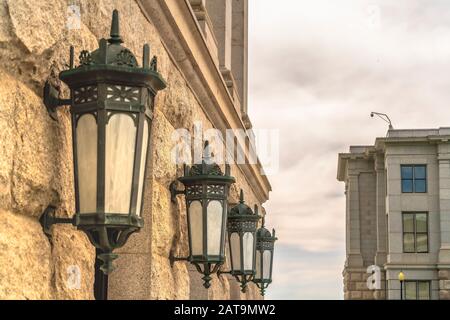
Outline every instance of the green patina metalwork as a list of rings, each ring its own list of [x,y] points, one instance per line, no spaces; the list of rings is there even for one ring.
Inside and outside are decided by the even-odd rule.
[[[255,274],[255,257],[256,235],[257,223],[260,218],[258,214],[258,207],[255,205],[255,212],[248,206],[245,203],[243,190],[240,191],[240,202],[230,210],[227,223],[228,236],[230,244],[232,243],[232,235],[236,233],[239,237],[239,252],[234,252],[235,248],[230,245],[231,265],[231,269],[229,272],[241,285],[241,291],[246,292],[248,283],[252,280]],[[246,244],[244,240],[244,236],[248,236],[248,234],[251,234],[252,244],[252,254],[251,269],[246,268],[244,265],[244,259],[248,259],[245,255]],[[240,262],[239,268],[235,268],[235,264],[233,260],[235,259]],[[239,255],[239,259],[237,259],[237,255]]]
[[[183,194],[185,197],[187,212],[188,231],[190,252],[188,257],[184,258],[175,258],[172,252],[170,258],[172,265],[174,261],[187,260],[195,266],[199,273],[203,274],[204,287],[209,289],[212,274],[217,273],[225,261],[225,236],[228,206],[229,189],[231,184],[235,182],[235,178],[230,175],[230,169],[229,165],[225,165],[225,173],[223,173],[219,165],[211,161],[212,157],[209,148],[208,142],[206,142],[202,162],[191,167],[185,165],[184,170],[184,176],[177,179],[177,181],[182,183],[185,188],[181,191],[176,189],[176,181],[172,182],[170,189],[172,197],[174,203],[178,194]],[[208,215],[210,214],[208,206],[211,201],[217,201],[221,204],[222,214],[221,229],[215,231],[220,233],[220,250],[219,254],[211,254],[208,250],[208,225]],[[200,202],[202,207],[202,254],[193,254],[192,233],[190,206],[194,202]]]
[[[59,91],[48,82],[44,89],[44,102],[52,118],[56,119],[56,107],[63,105],[71,104],[73,146],[74,152],[75,192],[76,212],[74,218],[62,220],[54,217],[54,209],[50,209],[45,212],[41,220],[45,230],[48,234],[52,224],[59,223],[71,223],[79,229],[85,232],[94,246],[103,252],[97,256],[104,262],[100,269],[106,274],[110,273],[114,268],[112,261],[118,257],[112,251],[124,245],[131,234],[140,230],[144,223],[142,218],[137,215],[138,189],[144,187],[139,185],[139,175],[146,166],[141,168],[141,161],[144,123],[148,121],[150,133],[153,114],[155,94],[166,87],[166,83],[157,69],[157,60],[155,56],[150,62],[150,50],[147,44],[143,46],[143,56],[142,67],[138,66],[137,59],[130,50],[123,46],[119,30],[119,16],[118,11],[114,9],[113,14],[110,38],[99,40],[99,48],[91,53],[87,51],[82,51],[79,56],[80,66],[74,67],[74,48],[70,47],[70,66],[68,70],[62,71],[59,75],[60,80],[69,86],[71,93],[71,99],[59,99]],[[116,113],[130,114],[136,126],[136,142],[131,191],[130,208],[127,214],[106,211],[105,204],[105,132],[109,119]],[[98,128],[97,195],[97,212],[85,213],[80,213],[76,141],[76,128],[79,118],[86,114],[92,114],[96,119]],[[150,148],[146,148],[148,154]]]
[[[260,255],[260,269],[259,277],[255,276],[252,280],[259,288],[262,296],[264,296],[267,288],[272,282],[273,257],[274,255],[274,244],[277,239],[275,235],[275,229],[272,230],[272,233],[265,228],[265,220],[263,217],[262,227],[257,230],[256,237],[256,251],[259,251]],[[270,261],[269,268],[268,277],[264,277],[264,261],[263,259],[265,251],[269,251],[271,260]]]

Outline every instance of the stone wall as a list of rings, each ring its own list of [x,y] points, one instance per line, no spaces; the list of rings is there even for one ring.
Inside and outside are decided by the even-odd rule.
[[[81,30],[66,29],[67,6],[74,1],[34,0],[0,0],[0,266],[0,299],[93,299],[94,249],[83,233],[70,226],[54,226],[51,242],[43,233],[38,219],[48,205],[56,205],[58,217],[70,217],[74,212],[74,201],[70,113],[67,107],[61,108],[56,122],[50,119],[42,102],[42,89],[45,81],[65,68],[69,58],[69,45],[74,45],[77,56],[81,50],[96,50],[98,38],[108,37],[112,10],[119,9],[121,22],[121,34],[126,46],[141,60],[143,43],[150,43],[152,55],[158,56],[159,71],[168,82],[168,88],[157,95],[151,141],[151,151],[144,200],[144,212],[145,226],[141,232],[132,236],[126,246],[119,250],[120,258],[116,260],[117,270],[110,276],[109,299],[187,299],[199,297],[213,299],[246,298],[260,298],[254,286],[245,295],[236,293],[236,283],[226,277],[214,278],[211,289],[205,293],[199,282],[200,275],[192,270],[185,262],[177,262],[171,268],[168,257],[171,251],[182,257],[188,253],[185,208],[182,200],[172,205],[168,188],[170,183],[183,172],[171,161],[172,133],[175,128],[185,128],[192,131],[194,122],[201,121],[205,129],[215,126],[207,119],[189,84],[187,75],[182,75],[160,40],[157,28],[144,15],[135,1],[101,1],[81,0],[76,2],[81,8]],[[248,205],[256,204],[257,200],[251,186],[239,168],[232,166],[232,173],[238,181],[231,191],[231,202],[237,202],[239,189],[244,188]],[[81,286],[75,289],[68,286],[68,269],[76,265],[81,271]],[[68,90],[63,88],[62,96],[68,96]]]
[[[376,177],[374,172],[368,172],[359,174],[360,202],[360,213],[361,235],[361,252],[365,268],[375,263],[374,259],[376,254],[377,237],[376,216],[377,199],[376,196]],[[373,167],[372,162],[370,165]]]
[[[441,269],[443,270],[439,270],[438,274],[439,280],[439,299],[442,300],[450,300],[450,270],[448,269]]]
[[[374,291],[369,290],[366,283],[367,279],[369,275],[365,271],[365,269],[352,269],[346,268],[343,273],[344,281],[344,300],[370,300],[374,299]]]
[[[367,285],[367,279],[371,275],[367,273],[365,268],[355,269],[346,268],[343,273],[344,285],[344,300],[386,300],[386,280],[384,271],[381,272],[381,290],[370,290]]]
[[[375,264],[375,258],[377,251],[377,202],[383,199],[377,199],[377,179],[373,159],[363,154],[357,154],[359,155],[347,160],[346,197],[347,197],[346,214],[347,234],[346,245],[347,257],[343,273],[344,283],[344,298],[351,300],[363,300],[385,299],[385,273],[382,265],[380,266],[381,272],[381,290],[370,290],[367,285],[367,280],[370,275],[366,272],[368,267]]]

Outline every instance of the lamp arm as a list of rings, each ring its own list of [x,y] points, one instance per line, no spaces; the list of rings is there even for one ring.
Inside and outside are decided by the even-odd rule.
[[[49,81],[46,81],[44,88],[43,97],[44,103],[51,118],[56,121],[57,119],[56,114],[56,110],[58,107],[71,104],[71,99],[60,99],[59,96],[59,90],[52,85],[51,85]]]
[[[52,206],[48,206],[50,207],[47,207],[43,214],[41,215],[40,222],[43,228],[44,233],[49,237],[51,236],[51,232],[50,230],[52,225],[57,224],[70,224],[75,225],[75,216],[71,218],[59,218],[55,216],[56,212],[56,208]]]
[[[185,194],[185,190],[178,190],[176,186],[177,182],[178,181],[174,181],[169,185],[169,189],[171,194],[171,199],[172,203],[176,203],[176,197],[181,194]]]
[[[170,264],[172,268],[174,264],[174,263],[178,261],[188,261],[190,260],[189,257],[175,257],[173,253],[174,252],[171,252],[169,258]]]
[[[375,115],[384,121],[389,124],[389,128],[392,129],[393,129],[393,127],[392,122],[390,118],[387,114],[383,113],[375,112],[370,113],[373,115]]]

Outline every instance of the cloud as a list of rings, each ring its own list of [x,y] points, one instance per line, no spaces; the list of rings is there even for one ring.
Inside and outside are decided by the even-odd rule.
[[[321,290],[334,293],[342,291],[341,273],[345,256],[345,208],[344,185],[336,181],[337,153],[347,151],[350,145],[372,145],[376,137],[386,135],[387,125],[383,122],[369,117],[371,110],[389,113],[395,128],[418,128],[448,126],[444,119],[450,119],[450,75],[450,6],[447,1],[395,0],[364,1],[358,0],[329,1],[283,0],[276,4],[268,0],[254,0],[250,2],[249,45],[249,113],[255,128],[271,128],[280,130],[280,171],[269,177],[273,187],[270,200],[266,205],[268,216],[266,224],[276,226],[279,239],[278,245],[294,248],[295,264],[288,264],[288,274],[298,275],[295,269],[300,268],[304,274],[311,271],[311,281],[301,276],[296,284],[281,281],[272,285],[276,297],[292,297],[292,290],[305,289],[314,278],[321,283],[316,289],[295,296],[306,298],[322,297]],[[311,259],[311,254],[332,258],[339,254],[338,262],[318,266],[317,258]],[[280,254],[278,263],[284,264],[287,256]],[[279,269],[275,275],[283,280],[283,273]]]
[[[275,253],[273,283],[267,291],[267,299],[339,299],[343,297],[343,293],[341,289],[342,278],[339,272],[335,270],[343,270],[343,252],[331,252],[313,253],[300,250],[294,246],[280,244]],[[297,259],[300,255],[304,259]]]

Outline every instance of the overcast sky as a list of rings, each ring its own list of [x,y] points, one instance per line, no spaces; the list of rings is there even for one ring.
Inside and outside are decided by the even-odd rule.
[[[377,136],[385,136],[388,127],[382,120],[369,118],[370,111],[386,112],[391,118],[395,128],[421,128],[450,126],[450,2],[446,0],[394,0],[376,1],[354,0],[249,0],[249,113],[255,128],[269,128],[280,129],[280,171],[269,177],[274,190],[265,206],[268,213],[267,224],[276,228],[279,240],[276,244],[274,282],[268,289],[268,299],[343,299],[342,272],[345,259],[345,208],[344,185],[336,180],[337,153],[348,151],[349,145],[373,144]]]

